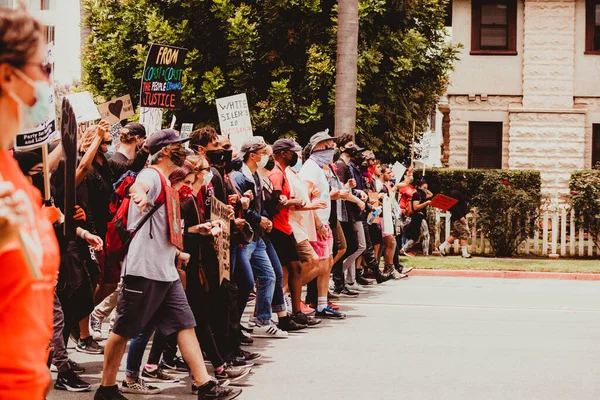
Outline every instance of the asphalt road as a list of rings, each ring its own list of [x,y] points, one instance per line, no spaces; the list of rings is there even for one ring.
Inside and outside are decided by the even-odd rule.
[[[253,350],[264,354],[263,360],[242,383],[244,392],[240,399],[262,400],[339,399],[441,399],[445,400],[516,399],[600,399],[600,282],[422,277],[412,277],[407,280],[378,286],[358,300],[338,302],[349,315],[345,321],[325,321],[320,328],[296,334],[285,340],[255,339]],[[80,354],[71,349],[73,359],[89,369],[84,377],[96,387],[99,382],[102,358]],[[155,399],[193,399],[187,378],[183,384],[162,385],[164,393],[151,397]],[[69,393],[53,390],[48,399],[92,399],[93,393]],[[142,396],[127,396],[132,399],[149,398]]]

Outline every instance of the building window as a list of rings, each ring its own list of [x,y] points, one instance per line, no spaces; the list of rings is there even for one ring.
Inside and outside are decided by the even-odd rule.
[[[600,0],[586,0],[586,35],[585,40],[586,42],[585,53],[590,54],[600,54]]]
[[[51,8],[50,0],[40,0],[40,9],[43,10],[50,10]]]
[[[516,37],[517,7],[516,0],[472,0],[472,20],[471,55],[516,55]]]
[[[1,7],[10,8],[14,8],[14,0],[0,0],[0,5]]]
[[[445,28],[446,27],[451,27],[452,25],[452,0],[448,0],[448,1],[445,7],[446,15],[444,23]]]
[[[502,169],[502,130],[503,126],[502,122],[469,122],[469,168],[488,169]]]
[[[596,167],[596,164],[600,163],[600,124],[593,124],[593,128],[592,151],[592,167]]]
[[[53,26],[45,26],[44,29],[44,34],[46,41],[46,43],[53,43],[55,39],[55,27]]]

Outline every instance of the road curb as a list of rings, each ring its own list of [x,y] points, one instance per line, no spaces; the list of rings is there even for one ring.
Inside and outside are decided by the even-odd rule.
[[[568,280],[600,281],[600,273],[596,274],[592,273],[567,273],[545,272],[504,271],[488,270],[447,270],[425,269],[413,269],[410,273],[411,276],[427,276],[450,277],[465,277],[488,278],[528,279],[545,279]]]

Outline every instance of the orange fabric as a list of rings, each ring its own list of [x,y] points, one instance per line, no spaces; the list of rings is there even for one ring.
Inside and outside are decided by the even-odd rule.
[[[42,199],[40,192],[26,180],[12,156],[7,151],[0,151],[0,171],[3,180],[12,182],[16,189],[24,191],[30,203],[28,217],[21,230],[32,260],[42,274],[42,278],[35,281],[28,268],[19,243],[16,239],[0,250],[0,400],[27,399],[36,400],[43,399],[43,394],[49,382],[49,374],[46,364],[46,349],[52,337],[53,325],[53,294],[60,258],[59,247],[51,224],[41,210]]]

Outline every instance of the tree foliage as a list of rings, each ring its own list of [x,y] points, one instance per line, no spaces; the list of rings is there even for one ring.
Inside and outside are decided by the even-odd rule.
[[[255,133],[272,140],[282,135],[295,136],[303,143],[315,132],[326,127],[333,128],[334,118],[337,2],[333,0],[264,0],[256,3],[237,0],[82,0],[87,17],[84,22],[91,30],[83,55],[85,82],[95,94],[107,99],[128,93],[138,103],[141,72],[150,43],[168,44],[188,48],[183,92],[186,109],[176,112],[179,121],[218,125],[215,98],[244,92],[248,95]],[[428,116],[446,87],[452,63],[456,57],[456,49],[447,43],[443,24],[447,0],[360,0],[359,14],[357,136],[359,142],[372,148],[388,159],[409,154],[413,120],[421,128],[425,127]]]
[[[597,245],[600,245],[600,170],[594,169],[592,170],[580,170],[572,172],[570,183],[570,192],[569,202],[576,212],[577,218],[576,222],[578,227],[581,227],[589,233],[589,239],[593,240]]]

